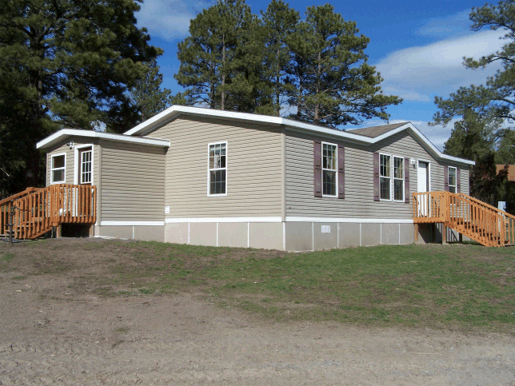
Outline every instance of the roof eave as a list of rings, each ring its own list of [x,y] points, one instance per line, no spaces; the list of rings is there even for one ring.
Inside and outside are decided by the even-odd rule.
[[[36,143],[36,149],[46,149],[70,137],[79,137],[95,139],[96,138],[122,142],[152,146],[165,147],[170,147],[170,142],[166,140],[154,138],[145,138],[112,134],[110,133],[97,132],[88,130],[67,129],[63,129]]]
[[[427,150],[437,159],[469,165],[475,165],[474,161],[464,159],[447,155],[439,151],[424,134],[423,134],[410,122],[387,132],[377,137],[372,138],[361,135],[318,126],[311,124],[292,120],[280,117],[275,117],[263,115],[216,110],[204,108],[181,106],[172,106],[123,134],[130,136],[137,134],[145,134],[172,120],[180,114],[188,114],[206,117],[235,119],[235,120],[288,126],[290,129],[312,133],[314,132],[338,138],[343,138],[357,143],[371,145],[398,133],[404,130],[410,130],[421,142],[427,146]]]

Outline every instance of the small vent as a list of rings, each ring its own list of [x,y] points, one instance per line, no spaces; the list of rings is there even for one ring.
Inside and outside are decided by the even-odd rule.
[[[321,233],[330,233],[330,225],[322,225],[321,228]]]

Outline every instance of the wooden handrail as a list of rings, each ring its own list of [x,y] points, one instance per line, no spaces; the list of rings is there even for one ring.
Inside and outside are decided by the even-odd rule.
[[[442,223],[475,240],[486,246],[503,246],[507,244],[515,244],[515,216],[512,215],[465,194],[445,192],[425,192],[421,193],[413,193],[413,203],[414,223]]]
[[[501,209],[495,207],[482,201],[470,196],[463,193],[449,193],[450,195],[454,194],[462,197],[468,200],[478,203],[478,204],[490,209],[503,215],[504,216],[511,218],[515,220],[515,216]]]
[[[27,194],[27,190],[18,194],[16,199],[11,198],[0,205],[0,234],[7,234],[10,213],[14,207],[13,224],[14,238],[34,238],[49,231],[55,226],[65,223],[77,223],[92,224],[96,222],[96,186],[80,185],[58,184],[39,189],[34,188]]]
[[[41,188],[38,188],[30,187],[23,190],[23,191],[11,196],[6,198],[2,200],[0,200],[0,205],[2,205],[6,203],[14,200],[22,196],[27,195]]]

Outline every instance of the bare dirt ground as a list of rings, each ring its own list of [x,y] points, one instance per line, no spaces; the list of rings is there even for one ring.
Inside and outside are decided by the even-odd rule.
[[[77,250],[62,257],[61,264],[42,269],[45,260],[29,259],[30,254],[38,253],[38,249],[26,250],[25,266],[17,265],[15,271],[0,272],[0,385],[183,385],[423,385],[515,385],[515,338],[509,335],[477,332],[468,334],[454,331],[419,329],[366,328],[333,323],[287,322],[277,323],[233,310],[222,309],[203,300],[195,293],[130,296],[102,297],[87,289],[85,277],[93,276],[104,268],[103,262],[114,257],[102,255],[102,250],[82,251],[79,240],[49,241],[45,248]],[[0,243],[0,255],[12,251],[11,247]],[[88,269],[80,268],[88,261]]]

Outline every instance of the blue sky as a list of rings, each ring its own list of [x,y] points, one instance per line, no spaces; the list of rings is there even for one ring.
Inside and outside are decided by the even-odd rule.
[[[468,16],[472,7],[484,6],[484,0],[442,0],[424,1],[402,0],[362,0],[331,2],[336,12],[341,13],[345,20],[356,21],[361,33],[372,39],[366,51],[369,58],[369,63],[377,67],[383,78],[382,88],[386,94],[401,96],[404,100],[401,106],[389,107],[390,122],[412,121],[440,150],[450,135],[452,124],[445,127],[428,125],[437,109],[433,101],[435,96],[446,97],[461,86],[484,83],[487,77],[493,75],[498,68],[492,65],[480,70],[468,70],[462,64],[464,56],[478,57],[493,52],[502,46],[502,31],[493,31],[486,29],[476,32],[471,31]],[[182,90],[173,77],[179,67],[177,56],[177,44],[188,35],[189,22],[196,14],[209,5],[207,0],[146,0],[137,14],[138,26],[147,28],[152,38],[151,43],[164,49],[164,55],[157,60],[164,77],[163,86],[175,93]],[[328,1],[297,0],[290,2],[290,6],[300,12],[302,17],[308,6],[324,4]],[[267,7],[269,0],[246,0],[255,15]],[[368,125],[385,124],[380,120],[367,122]]]

